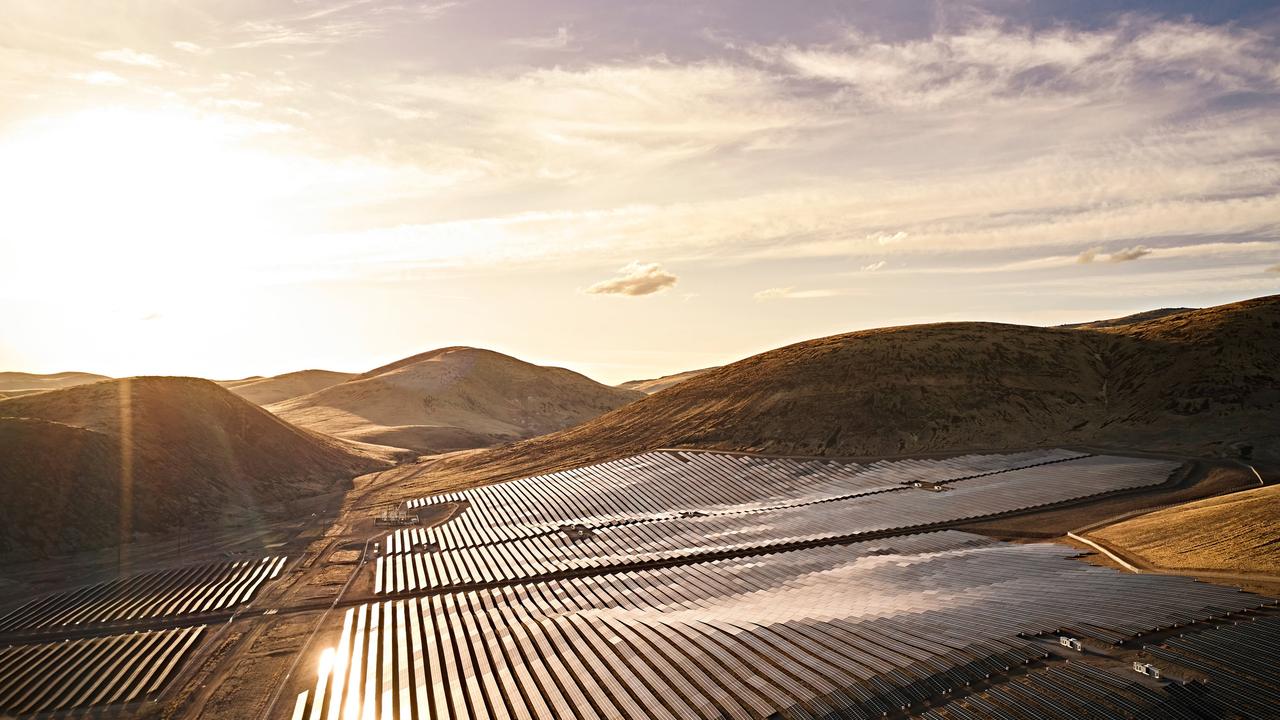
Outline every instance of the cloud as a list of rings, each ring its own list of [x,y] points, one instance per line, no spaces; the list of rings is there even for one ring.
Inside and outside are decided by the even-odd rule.
[[[1280,264],[1276,264],[1266,268],[1265,271],[1271,273],[1280,273]]]
[[[211,54],[211,50],[195,43],[187,41],[172,41],[171,46],[176,49],[188,53],[198,55],[206,55]]]
[[[652,294],[674,286],[678,280],[676,276],[666,271],[657,263],[642,264],[635,261],[620,269],[615,277],[592,285],[585,291],[591,294],[614,294],[632,296],[640,296]]]
[[[861,271],[866,272],[875,272],[885,267],[888,262],[881,260],[867,265],[861,266]]]
[[[128,81],[116,74],[109,71],[98,70],[85,73],[76,73],[72,74],[72,78],[88,84],[102,86],[120,86],[128,84]]]
[[[827,288],[806,290],[797,290],[793,287],[773,287],[754,293],[753,298],[758,302],[777,300],[808,299],[826,298],[844,296],[854,294],[851,290]]]
[[[572,39],[570,27],[560,26],[553,35],[508,39],[508,44],[529,49],[546,50],[563,50],[568,49]]]
[[[1081,264],[1087,264],[1093,262],[1102,250],[1102,247],[1093,247],[1085,250],[1080,253],[1076,261]]]
[[[1112,263],[1126,262],[1136,260],[1152,253],[1151,249],[1140,244],[1132,247],[1121,249],[1107,255],[1106,261]],[[1092,263],[1102,255],[1102,247],[1091,247],[1081,252],[1077,257],[1076,262],[1082,264]]]
[[[159,69],[168,64],[156,56],[148,53],[136,51],[129,48],[120,49],[97,52],[94,57],[100,60],[134,66],[154,68]]]
[[[1110,254],[1108,258],[1108,262],[1126,262],[1138,259],[1151,253],[1152,250],[1142,245],[1138,245],[1130,248],[1126,248]]]

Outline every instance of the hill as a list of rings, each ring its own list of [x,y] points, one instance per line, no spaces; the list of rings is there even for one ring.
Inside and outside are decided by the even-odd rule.
[[[269,511],[272,504],[348,487],[351,477],[390,465],[336,441],[290,425],[211,382],[195,378],[141,377],[98,382],[0,401],[0,471],[0,554],[20,550],[40,555],[107,546],[134,532],[155,533],[217,522],[223,514],[235,510]]]
[[[315,369],[310,369],[269,377],[253,377],[235,381],[222,381],[218,383],[232,392],[253,403],[264,406],[315,392],[353,378],[355,374]]]
[[[10,397],[53,389],[62,388],[109,379],[107,376],[81,372],[65,372],[49,374],[38,374],[18,372],[0,372],[0,397]]]
[[[1094,329],[1109,328],[1149,321],[1180,313],[1191,311],[1195,308],[1160,308],[1116,318],[1079,323],[1065,324],[1057,327],[1072,329]]]
[[[1054,446],[1139,448],[1205,456],[1230,456],[1249,451],[1261,461],[1280,462],[1280,295],[1102,329],[1068,329],[967,322],[918,325],[853,332],[790,345],[717,368],[569,430],[445,464],[478,477],[533,472],[660,447],[679,446],[827,456],[881,456]]]
[[[620,384],[616,387],[639,391],[649,395],[673,386],[716,368],[703,368],[705,369],[694,370],[668,375],[653,379],[628,381]]]
[[[1124,549],[1161,568],[1260,572],[1280,576],[1280,546],[1275,533],[1280,526],[1280,486],[1272,485],[1192,502],[1142,515],[1089,533],[1115,547]]]
[[[547,433],[573,426],[644,396],[637,391],[608,387],[566,369],[533,365],[496,352],[466,347],[450,347],[423,353],[375,369],[344,382],[310,394],[271,405],[267,408],[291,423],[342,438],[428,453],[483,447]]]

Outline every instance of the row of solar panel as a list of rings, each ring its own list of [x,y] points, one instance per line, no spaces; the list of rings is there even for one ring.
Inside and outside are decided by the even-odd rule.
[[[0,715],[21,715],[135,702],[159,691],[170,678],[204,631],[204,625],[174,629],[71,640],[55,643],[18,645],[0,648]]]
[[[924,492],[907,487],[807,506],[717,515],[695,515],[530,536],[504,542],[438,546],[438,551],[382,555],[375,564],[375,592],[380,594],[485,584],[687,558],[711,552],[722,553],[759,550],[801,541],[838,539],[876,531],[918,529],[942,523],[974,519],[1004,512],[1030,509],[1121,490],[1163,484],[1177,464],[1164,461],[1095,456],[1057,464],[1014,470],[950,483],[948,492]],[[427,539],[448,537],[448,527],[467,518],[478,507],[474,504],[443,527],[427,532]],[[414,531],[392,541],[397,548],[420,536]]]
[[[32,600],[0,618],[0,632],[132,621],[165,616],[194,615],[226,609],[249,600],[264,582],[277,577],[287,558],[278,556],[246,561],[206,564],[146,573],[63,592],[54,593]]]
[[[1078,662],[1028,673],[917,716],[922,720],[968,720],[1006,717],[1018,720],[1072,720],[1080,717],[1196,720],[1233,717],[1266,719],[1280,715],[1280,617],[1247,618],[1233,625],[1188,633],[1144,648],[1154,662],[1183,676],[1156,689],[1127,676]]]
[[[1055,634],[1066,628],[1125,638],[1187,622],[1244,611],[1269,601],[1234,590],[1166,576],[1131,576],[1069,560],[1076,551],[1054,545],[1014,545],[949,531],[739,559],[514,585],[363,605],[348,612],[334,656],[311,691],[298,696],[294,717],[480,718],[713,717],[875,717],[930,701],[1014,665],[1045,656],[1044,651],[1019,636]]]
[[[817,501],[901,486],[920,479],[942,482],[1083,457],[1078,453],[1058,449],[1002,455],[977,455],[941,460],[881,461],[867,465],[840,461],[753,457],[723,453],[653,452],[581,468],[408,501],[409,509],[440,503],[469,502],[474,528],[465,541],[439,540],[444,548],[501,541],[543,531],[570,519],[598,526],[650,517],[664,517],[690,508],[705,512],[738,511]]]

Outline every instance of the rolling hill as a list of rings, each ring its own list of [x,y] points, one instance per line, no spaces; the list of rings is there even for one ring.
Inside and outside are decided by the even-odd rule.
[[[1240,571],[1280,574],[1280,544],[1275,533],[1280,526],[1280,486],[1272,485],[1186,503],[1129,519],[1089,533],[1115,547],[1122,548],[1162,568]]]
[[[346,439],[427,453],[477,448],[548,433],[576,425],[644,396],[638,391],[609,387],[566,369],[533,365],[493,351],[464,347],[450,347],[419,354],[373,370],[317,392],[270,405],[268,409],[293,424]]]
[[[350,478],[391,464],[339,441],[292,426],[207,380],[170,377],[141,377],[106,381],[0,400],[0,479],[0,554],[20,550],[40,555],[107,546],[134,532],[158,533],[217,522],[224,513],[237,510],[268,511],[274,503],[349,487]]]
[[[1249,452],[1260,461],[1280,463],[1280,295],[1100,329],[1072,329],[961,322],[874,329],[796,343],[717,368],[571,429],[445,464],[479,478],[537,472],[654,448],[676,446],[830,456],[880,456],[1069,445],[1158,450],[1206,456],[1233,456]]]
[[[1196,308],[1160,308],[1115,318],[1078,323],[1065,324],[1057,327],[1072,329],[1095,329],[1110,328],[1158,319],[1169,315],[1191,311]]]
[[[0,372],[0,399],[53,389],[57,389],[109,379],[107,376],[81,372],[65,372],[49,374],[38,374],[19,372]]]
[[[324,370],[311,369],[288,373],[270,377],[253,377],[235,381],[221,381],[217,383],[232,392],[256,404],[264,406],[318,391],[353,378],[355,374]]]
[[[640,391],[646,394],[652,394],[673,386],[716,368],[705,368],[697,370],[686,371],[651,379],[627,381],[616,386],[621,388]]]

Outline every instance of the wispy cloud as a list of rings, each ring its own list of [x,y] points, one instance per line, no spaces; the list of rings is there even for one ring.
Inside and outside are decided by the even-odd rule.
[[[100,60],[141,67],[156,68],[156,69],[165,67],[167,63],[153,54],[137,51],[130,48],[120,48],[122,49],[107,50],[96,53],[94,57]]]
[[[126,79],[115,73],[103,70],[97,70],[84,73],[73,73],[71,77],[82,82],[93,85],[104,86],[122,86],[129,83]]]
[[[641,296],[653,294],[674,286],[678,279],[675,275],[665,270],[657,263],[643,263],[633,262],[619,270],[615,277],[592,285],[585,292],[592,294],[613,294],[629,296]]]
[[[1140,245],[1119,249],[1105,256],[1106,261],[1113,263],[1126,262],[1139,259],[1152,253],[1152,249]],[[1081,252],[1076,258],[1076,262],[1082,264],[1088,264],[1093,262],[1102,255],[1102,247],[1092,247]]]
[[[860,270],[863,272],[874,272],[883,269],[887,263],[884,259],[876,262],[861,266]]]
[[[539,50],[568,50],[572,41],[571,30],[568,26],[559,26],[554,34],[547,36],[540,36],[517,38],[513,38],[507,41],[508,44],[523,48]]]
[[[828,288],[801,290],[791,287],[774,287],[759,291],[753,294],[753,298],[758,302],[764,302],[778,300],[818,299],[858,294],[849,289]]]
[[[180,51],[196,55],[206,55],[211,54],[211,50],[196,43],[188,41],[179,41],[171,41],[171,46]]]

